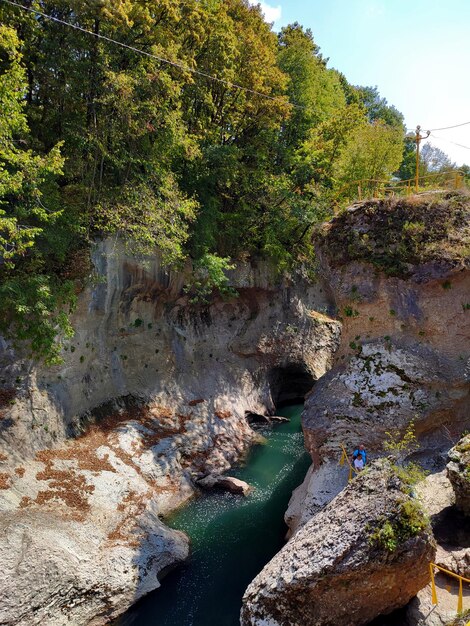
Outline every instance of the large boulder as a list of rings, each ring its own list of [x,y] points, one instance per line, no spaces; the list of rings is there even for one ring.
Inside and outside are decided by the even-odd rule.
[[[197,484],[204,489],[217,489],[231,493],[246,496],[251,490],[250,485],[244,481],[234,477],[223,475],[209,475],[197,481]]]
[[[381,450],[389,432],[398,428],[404,430],[414,416],[417,435],[422,439],[439,430],[445,420],[442,407],[455,405],[459,399],[469,400],[467,387],[456,389],[455,383],[460,374],[459,368],[451,361],[425,345],[383,338],[368,342],[359,347],[352,342],[354,349],[347,359],[327,373],[315,386],[315,393],[310,395],[306,403],[303,415],[303,424],[307,447],[315,462],[339,453],[342,443],[349,447],[355,446],[361,442],[365,443],[369,451]]]
[[[470,435],[467,435],[458,442],[458,444],[449,451],[449,462],[447,465],[447,474],[455,493],[456,506],[467,515],[470,515]]]
[[[405,605],[429,580],[429,563],[434,557],[435,549],[430,527],[417,501],[409,495],[409,488],[401,482],[391,465],[386,462],[377,462],[348,484],[344,490],[306,523],[250,584],[244,595],[241,619],[242,626],[285,626],[293,624],[307,626],[357,626],[368,622],[377,616]]]

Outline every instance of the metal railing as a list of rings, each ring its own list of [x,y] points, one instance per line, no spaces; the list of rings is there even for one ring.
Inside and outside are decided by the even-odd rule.
[[[349,472],[348,481],[351,481],[354,476],[354,474],[358,474],[358,472],[352,465],[350,461],[346,450],[343,444],[341,444],[342,452],[342,454],[339,463],[340,466],[343,466],[346,461],[349,467]]]
[[[335,195],[336,202],[341,202],[345,201],[350,202],[357,200],[361,201],[368,199],[401,196],[408,196],[417,192],[459,189],[469,188],[466,180],[466,176],[464,172],[459,170],[444,172],[436,172],[419,177],[420,184],[417,189],[415,185],[415,178],[400,180],[363,179],[350,182],[341,187]]]
[[[435,581],[434,576],[434,568],[436,568],[440,571],[446,574],[459,580],[459,589],[457,605],[457,614],[462,613],[463,609],[463,582],[470,584],[470,579],[464,577],[454,573],[434,563],[430,563],[431,588],[431,592],[432,604],[437,605],[438,603]],[[466,626],[470,626],[470,622],[468,622]]]

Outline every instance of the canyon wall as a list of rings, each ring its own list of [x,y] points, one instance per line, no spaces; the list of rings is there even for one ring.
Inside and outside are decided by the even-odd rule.
[[[340,324],[326,315],[332,305],[321,283],[312,284],[299,277],[278,279],[268,264],[240,264],[229,278],[239,297],[212,299],[210,304],[193,302],[183,289],[191,268],[173,272],[161,266],[159,258],[135,259],[119,241],[108,240],[97,244],[92,254],[96,273],[94,283],[81,294],[73,320],[76,333],[63,349],[63,365],[48,368],[20,358],[8,342],[2,342],[1,363],[0,480],[0,552],[4,565],[4,583],[0,592],[0,622],[11,624],[103,624],[160,583],[161,574],[187,556],[187,538],[165,527],[158,517],[180,505],[194,493],[195,479],[224,470],[240,459],[257,438],[246,419],[246,412],[273,413],[275,401],[301,396],[328,368],[339,341]]]

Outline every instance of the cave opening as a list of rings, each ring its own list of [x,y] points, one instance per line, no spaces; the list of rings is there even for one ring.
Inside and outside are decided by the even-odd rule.
[[[268,378],[272,400],[277,408],[293,404],[300,404],[304,402],[305,395],[312,389],[315,381],[314,377],[305,364],[301,363],[288,363],[284,365],[276,367],[270,370]]]

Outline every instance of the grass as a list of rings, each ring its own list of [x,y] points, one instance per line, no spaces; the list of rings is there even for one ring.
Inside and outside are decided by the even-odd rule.
[[[469,609],[458,615],[455,619],[450,622],[447,623],[446,626],[466,626],[467,623],[470,618],[470,609]]]
[[[419,500],[412,496],[414,485],[424,480],[426,474],[419,465],[412,463],[402,466],[390,463],[390,469],[400,480],[403,492],[408,498],[399,503],[396,510],[392,516],[381,521],[369,537],[369,544],[374,545],[393,553],[398,547],[409,539],[418,535],[428,527],[430,522]]]

